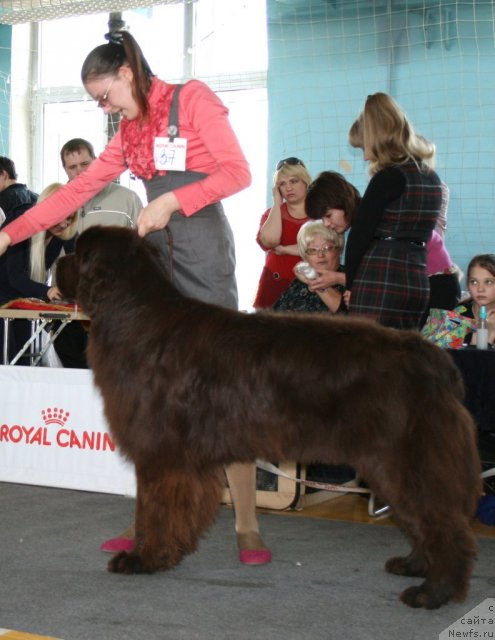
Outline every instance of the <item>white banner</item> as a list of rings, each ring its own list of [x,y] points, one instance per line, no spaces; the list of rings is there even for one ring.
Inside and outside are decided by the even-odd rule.
[[[103,413],[102,399],[92,380],[92,372],[88,370],[40,367],[0,366],[0,481],[66,488],[134,496],[136,491],[134,467],[121,457],[110,435]]]

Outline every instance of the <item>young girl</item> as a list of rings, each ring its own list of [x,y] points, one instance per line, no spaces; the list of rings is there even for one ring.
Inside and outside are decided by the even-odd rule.
[[[479,320],[480,306],[485,306],[487,310],[488,326],[488,341],[489,345],[493,345],[495,338],[495,254],[481,254],[473,257],[468,265],[467,274],[467,282],[470,298],[462,304],[454,309],[465,316]],[[465,341],[467,344],[476,345],[477,341],[476,331],[467,335]]]

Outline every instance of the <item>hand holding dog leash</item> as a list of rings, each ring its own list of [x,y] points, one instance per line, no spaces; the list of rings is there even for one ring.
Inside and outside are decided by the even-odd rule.
[[[173,192],[168,192],[151,201],[146,207],[141,210],[138,216],[137,222],[138,234],[143,237],[150,233],[164,228],[168,225],[171,215],[176,211],[180,209],[180,205]]]

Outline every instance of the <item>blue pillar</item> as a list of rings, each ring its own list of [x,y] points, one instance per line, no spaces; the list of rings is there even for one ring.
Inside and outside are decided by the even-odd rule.
[[[11,67],[11,57],[12,27],[9,25],[0,25],[0,155],[9,156],[10,107],[11,85],[10,83]]]

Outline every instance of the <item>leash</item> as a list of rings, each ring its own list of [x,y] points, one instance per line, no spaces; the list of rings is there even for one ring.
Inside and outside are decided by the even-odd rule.
[[[363,494],[369,496],[368,503],[368,516],[375,518],[387,515],[390,510],[389,505],[382,505],[375,509],[375,495],[367,488],[335,484],[317,482],[295,478],[283,472],[273,464],[257,459],[256,464],[257,468],[261,469],[271,474],[283,477],[297,483],[316,489],[333,492]]]
[[[179,103],[179,94],[183,84],[177,84],[173,95],[169,115],[168,128],[167,130],[170,142],[179,134],[179,119],[178,115]],[[168,268],[170,281],[173,283],[174,279],[173,256],[173,235],[168,225],[165,228],[169,249],[169,263]]]
[[[369,489],[361,487],[355,487],[344,485],[317,482],[293,477],[283,472],[277,467],[270,463],[257,459],[256,462],[256,466],[260,469],[272,474],[283,477],[297,483],[313,488],[328,491],[345,493],[349,493],[372,494]]]
[[[168,264],[169,280],[173,283],[174,278],[173,255],[173,235],[167,224],[165,231],[167,235],[168,244],[169,250],[168,254],[168,258],[169,266]]]

